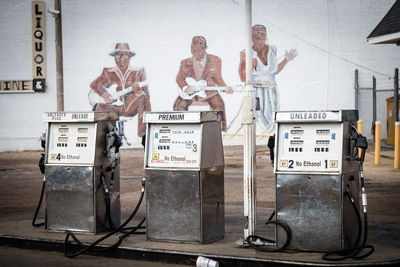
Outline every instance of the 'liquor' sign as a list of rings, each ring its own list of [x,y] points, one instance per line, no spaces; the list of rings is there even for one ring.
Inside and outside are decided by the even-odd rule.
[[[46,39],[45,16],[45,2],[41,1],[33,1],[32,4],[32,62],[33,80],[14,80],[0,81],[0,93],[29,92],[41,92],[45,91],[46,65]]]

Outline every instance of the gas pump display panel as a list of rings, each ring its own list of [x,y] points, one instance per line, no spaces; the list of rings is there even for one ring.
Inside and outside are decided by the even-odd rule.
[[[147,167],[168,168],[194,168],[198,169],[200,165],[201,137],[202,124],[149,124],[149,134],[147,158]]]
[[[94,160],[96,137],[96,123],[71,123],[65,122],[63,123],[50,123],[49,128],[50,136],[49,134],[48,155],[47,162],[51,164],[93,164]]]
[[[293,172],[299,171],[304,172],[333,172],[337,173],[341,172],[342,150],[342,127],[340,123],[292,123],[280,123],[278,129],[278,135],[276,171]]]

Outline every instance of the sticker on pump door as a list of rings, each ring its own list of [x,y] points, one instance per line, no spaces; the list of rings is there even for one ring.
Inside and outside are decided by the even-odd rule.
[[[339,165],[337,160],[316,160],[312,161],[308,160],[281,160],[280,159],[279,164],[280,169],[295,170],[306,170],[304,169],[319,171],[323,170],[327,170],[338,169]]]
[[[288,167],[288,161],[286,160],[281,160],[280,163],[280,167]]]

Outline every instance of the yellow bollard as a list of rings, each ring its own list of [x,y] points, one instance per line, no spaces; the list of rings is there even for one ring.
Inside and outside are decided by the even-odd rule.
[[[359,120],[357,125],[357,129],[362,135],[363,131],[363,120]],[[358,150],[358,156],[361,157],[362,150],[360,147]]]
[[[399,169],[400,167],[400,122],[398,121],[396,121],[395,124],[395,143],[394,160],[394,167],[395,169]]]
[[[381,145],[381,123],[380,121],[376,121],[375,124],[375,163],[376,165],[380,165],[380,161]]]

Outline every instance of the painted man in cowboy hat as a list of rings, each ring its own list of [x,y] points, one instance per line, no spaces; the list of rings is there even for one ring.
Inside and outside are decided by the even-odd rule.
[[[144,68],[134,68],[130,66],[130,59],[136,54],[129,49],[129,45],[126,43],[117,43],[114,51],[109,54],[114,57],[116,66],[109,68],[104,68],[100,76],[91,83],[90,87],[102,100],[94,104],[93,109],[95,111],[117,111],[120,116],[133,116],[138,115],[138,136],[141,137],[145,134],[145,126],[143,122],[143,112],[152,110],[151,109],[147,84],[145,84],[146,76]],[[116,87],[116,91],[112,92],[111,88]],[[120,101],[120,104],[116,104],[115,101]]]
[[[191,80],[200,81],[205,81],[205,83],[209,89],[205,93],[205,97],[196,96],[191,99],[184,99],[180,96],[175,100],[173,108],[175,110],[188,110],[188,107],[192,104],[194,100],[210,104],[211,110],[222,111],[223,119],[221,122],[221,130],[226,132],[225,106],[224,102],[217,90],[209,90],[214,86],[226,87],[226,85],[221,74],[221,67],[222,63],[220,57],[206,53],[207,45],[205,37],[201,36],[195,36],[192,38],[191,49],[192,57],[182,60],[179,71],[176,78],[177,85],[187,94],[190,95],[196,91],[196,86],[189,84],[187,78],[191,78]],[[232,87],[228,87],[226,92],[230,94],[233,92]]]

